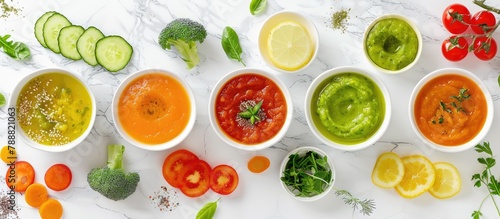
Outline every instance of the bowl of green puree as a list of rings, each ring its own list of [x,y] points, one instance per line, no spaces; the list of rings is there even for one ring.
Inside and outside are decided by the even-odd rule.
[[[396,14],[388,14],[376,18],[367,28],[363,37],[363,41],[364,53],[371,64],[380,71],[389,74],[396,74],[404,72],[413,67],[420,57],[422,50],[422,37],[418,28],[409,18]]]
[[[307,91],[305,101],[305,114],[307,122],[313,134],[323,143],[334,148],[346,151],[353,151],[363,149],[376,143],[385,133],[389,125],[391,114],[391,101],[389,93],[385,85],[382,80],[372,73],[361,68],[345,66],[331,69],[320,74],[311,84]]]

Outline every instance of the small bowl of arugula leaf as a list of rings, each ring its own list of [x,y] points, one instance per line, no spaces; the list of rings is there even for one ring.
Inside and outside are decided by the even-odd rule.
[[[280,176],[281,184],[285,191],[294,198],[301,201],[316,201],[328,194],[333,187],[335,178],[335,173],[334,166],[331,160],[325,152],[318,148],[310,146],[304,146],[293,150],[287,154],[281,165],[280,171],[281,175]]]

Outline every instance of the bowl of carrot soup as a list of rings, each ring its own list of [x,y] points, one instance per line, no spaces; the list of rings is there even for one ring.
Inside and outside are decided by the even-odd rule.
[[[226,143],[234,147],[245,150],[253,151],[267,148],[275,144],[283,138],[290,126],[293,114],[293,110],[292,99],[285,85],[275,76],[265,71],[257,69],[244,68],[239,70],[234,71],[221,78],[212,91],[209,102],[209,116],[210,122],[217,135]]]
[[[196,115],[196,110],[194,94],[188,84],[181,78],[175,74],[169,71],[158,69],[147,69],[135,73],[127,77],[116,90],[113,100],[112,107],[115,126],[121,136],[130,143],[143,149],[157,151],[171,148],[182,142],[189,134],[194,126]]]
[[[487,88],[477,76],[469,71],[457,68],[447,68],[434,71],[420,80],[414,89],[410,97],[409,114],[411,124],[417,136],[426,144],[437,150],[445,152],[460,152],[471,148],[478,144],[487,134],[492,124],[494,112],[492,98]]]

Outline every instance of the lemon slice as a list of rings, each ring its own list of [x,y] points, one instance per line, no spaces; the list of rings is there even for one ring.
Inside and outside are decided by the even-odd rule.
[[[414,198],[428,191],[434,184],[436,176],[436,172],[433,164],[425,157],[421,155],[410,155],[412,156],[403,157],[402,159],[405,169],[405,173],[403,179],[395,188],[398,193],[403,197],[408,198]]]
[[[444,199],[452,197],[459,193],[461,189],[461,180],[460,175],[456,167],[450,163],[444,162],[435,162],[434,165],[436,172],[436,179],[433,186],[429,189],[429,193],[433,196],[440,199]]]
[[[279,24],[271,30],[267,43],[270,60],[275,66],[282,69],[291,71],[300,69],[308,63],[313,55],[314,49],[308,31],[301,25],[291,21],[286,21]]]
[[[401,182],[403,178],[405,169],[402,161],[398,155],[392,152],[386,152],[379,155],[374,167],[371,178],[373,183],[377,186],[383,188],[393,188]]]

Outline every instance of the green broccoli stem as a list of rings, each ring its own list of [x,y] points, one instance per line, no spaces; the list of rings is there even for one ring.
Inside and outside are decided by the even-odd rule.
[[[108,152],[107,165],[109,169],[123,169],[122,160],[123,162],[123,154],[125,150],[125,147],[122,145],[108,145],[107,152]]]
[[[186,62],[188,70],[189,69],[191,69],[199,63],[199,57],[197,52],[197,48],[196,41],[193,41],[187,42],[183,40],[179,39],[180,40],[168,40],[169,43],[173,45],[178,50],[180,54],[182,59]]]

